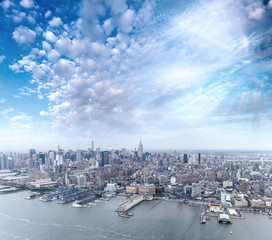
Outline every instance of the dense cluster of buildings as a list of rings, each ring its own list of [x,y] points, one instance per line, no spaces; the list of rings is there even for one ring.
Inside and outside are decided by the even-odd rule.
[[[272,176],[271,153],[256,153],[242,152],[234,154],[233,152],[205,152],[201,153],[195,152],[144,152],[142,142],[140,142],[138,149],[131,152],[125,149],[102,151],[98,148],[94,149],[94,141],[91,146],[88,150],[65,151],[59,147],[56,151],[38,152],[34,149],[30,149],[28,154],[20,153],[0,154],[0,181],[20,186],[25,186],[31,188],[48,188],[62,186],[97,189],[102,190],[114,187],[115,191],[131,194],[150,195],[163,197],[187,199],[226,206],[261,208],[271,208],[272,194]]]

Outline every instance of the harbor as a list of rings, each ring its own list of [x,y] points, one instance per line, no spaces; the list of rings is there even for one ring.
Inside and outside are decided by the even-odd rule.
[[[132,208],[143,201],[144,201],[144,196],[140,195],[137,195],[133,196],[128,199],[120,204],[116,210],[118,212],[125,212]]]
[[[82,199],[91,198],[91,199],[96,197],[96,193],[91,189],[70,188],[60,188],[55,191],[40,197],[39,200],[45,202],[51,201],[53,200],[57,200],[56,203],[61,204],[63,204],[68,203],[73,201]]]

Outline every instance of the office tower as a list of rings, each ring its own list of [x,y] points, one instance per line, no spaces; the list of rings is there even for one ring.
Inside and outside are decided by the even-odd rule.
[[[141,140],[140,141],[138,149],[138,156],[141,160],[143,156],[143,146]]]
[[[184,163],[188,163],[188,158],[187,154],[184,154],[183,157],[183,161]]]
[[[82,160],[81,159],[81,150],[79,148],[77,151],[77,156],[76,154],[77,160],[78,161]]]
[[[4,154],[0,153],[0,170],[7,170],[9,167],[8,158],[6,154]]]
[[[34,149],[29,149],[29,153],[31,160],[33,156],[35,153],[36,155],[36,150]]]
[[[39,153],[39,159],[41,159],[41,164],[44,165],[45,163],[45,154],[41,153]]]
[[[200,166],[201,158],[201,153],[199,153],[198,156],[198,163]]]
[[[49,152],[50,165],[53,164],[55,157],[55,153],[52,151]]]
[[[80,175],[78,175],[77,178],[77,183],[79,184],[76,184],[80,187],[85,187],[86,185],[86,177],[82,174]]]
[[[121,155],[125,157],[126,155],[126,148],[122,148],[121,151]]]
[[[109,165],[109,151],[102,151],[102,158],[101,165],[102,167],[106,165]]]
[[[63,157],[63,152],[59,147],[58,145],[58,150],[56,154],[56,160],[55,165],[57,165],[58,172],[62,172]]]
[[[92,141],[92,145],[91,150],[94,151],[94,141]]]

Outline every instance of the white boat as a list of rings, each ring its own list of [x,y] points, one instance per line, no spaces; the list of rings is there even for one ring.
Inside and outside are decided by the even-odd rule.
[[[76,202],[73,202],[72,206],[78,208],[82,208],[83,206],[79,204],[75,201]]]
[[[91,206],[95,206],[97,204],[93,202],[91,202],[86,205]]]

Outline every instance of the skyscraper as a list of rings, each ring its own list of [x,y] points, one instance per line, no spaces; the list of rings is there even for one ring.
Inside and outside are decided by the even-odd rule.
[[[138,156],[141,160],[143,156],[143,146],[141,140],[140,141],[138,149]]]
[[[198,156],[198,163],[200,166],[201,158],[201,153],[199,153]]]
[[[63,152],[59,147],[58,145],[58,150],[56,154],[56,163],[57,167],[56,168],[58,172],[62,172],[63,156]]]
[[[92,145],[91,150],[94,151],[94,141],[92,141]]]
[[[77,160],[78,161],[82,160],[81,159],[81,150],[79,148],[77,151],[77,156],[76,154]]]
[[[4,154],[0,153],[0,170],[5,170],[9,168],[8,158],[6,154]]]
[[[45,163],[45,154],[43,153],[39,153],[39,159],[41,159],[41,164],[44,165]]]
[[[31,160],[32,158],[32,157],[35,153],[36,155],[36,150],[34,149],[29,149],[29,153]]]
[[[184,154],[183,159],[184,164],[185,163],[188,163],[188,158],[187,154]]]
[[[106,165],[109,165],[109,151],[102,151],[102,158],[101,165],[102,167]]]

